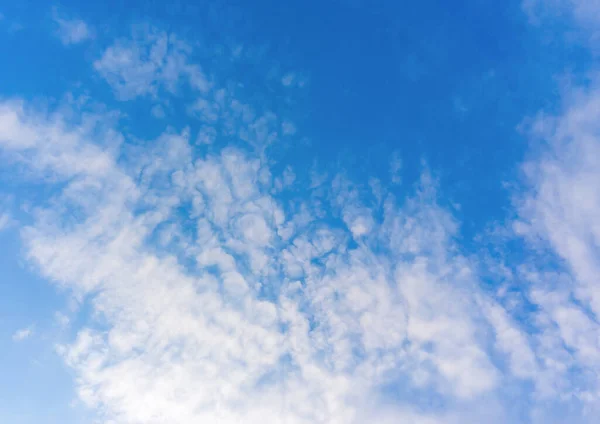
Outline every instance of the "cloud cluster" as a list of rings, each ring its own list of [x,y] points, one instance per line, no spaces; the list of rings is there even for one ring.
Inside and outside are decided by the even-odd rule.
[[[189,127],[171,129],[141,145],[119,123],[119,114],[72,101],[50,110],[38,110],[22,99],[0,101],[0,146],[4,159],[27,169],[26,177],[52,186],[51,195],[32,210],[31,223],[21,230],[28,257],[42,275],[91,304],[92,316],[72,341],[56,348],[75,373],[78,397],[106,423],[365,423],[550,422],[564,418],[554,410],[568,404],[572,419],[591,423],[600,394],[600,342],[598,278],[600,267],[600,126],[596,115],[600,107],[600,90],[577,93],[560,116],[535,120],[534,135],[545,142],[525,166],[526,186],[517,196],[513,233],[527,242],[531,260],[510,264],[510,277],[530,306],[522,312],[510,307],[502,297],[484,288],[479,255],[465,252],[458,240],[460,223],[439,202],[435,178],[425,170],[406,198],[396,199],[381,181],[370,180],[368,188],[340,172],[304,183],[289,166],[279,173],[269,157],[269,145],[298,131],[289,120],[268,109],[242,101],[232,87],[221,87],[190,59],[191,46],[172,35],[146,26],[134,28],[132,38],[116,40],[94,63],[94,70],[107,81],[120,101],[148,98],[153,102],[188,86],[193,98],[184,109],[201,128],[194,136]],[[394,155],[390,172],[393,185],[401,182],[401,159]],[[290,73],[281,80],[284,87],[295,83]]]
[[[94,64],[96,70],[113,88],[117,97],[121,100],[130,100],[137,97],[151,96],[156,97],[161,89],[174,93],[184,79],[193,88],[203,92],[207,91],[210,87],[210,83],[199,65],[188,63],[187,56],[191,48],[188,44],[173,35],[146,25],[133,26],[132,37],[119,39],[111,46],[106,49],[103,54]]]
[[[41,115],[14,102],[2,104],[2,119],[8,129],[2,137],[2,146],[65,183],[64,187],[23,233],[30,257],[44,275],[90,299],[103,328],[82,328],[73,344],[61,347],[62,356],[77,371],[80,398],[115,422],[236,422],[268,419],[272,422],[354,422],[361,407],[385,394],[385,386],[398,382],[469,402],[497,387],[500,375],[487,354],[477,315],[480,308],[472,267],[451,241],[457,225],[436,203],[433,182],[425,176],[413,197],[400,205],[389,195],[378,223],[371,208],[361,202],[362,194],[348,182],[334,182],[321,201],[331,203],[326,215],[340,214],[344,220],[333,226],[310,200],[295,212],[272,195],[273,178],[266,164],[254,152],[232,147],[194,159],[188,134],[167,133],[159,137],[135,165],[121,166],[111,153],[97,149],[112,130],[71,126],[57,114]]]
[[[537,319],[544,324],[539,339],[541,354],[558,375],[578,374],[576,387],[570,387],[573,396],[594,400],[598,398],[600,387],[597,379],[588,377],[600,373],[600,327],[597,320],[600,315],[600,296],[598,289],[600,266],[600,190],[597,182],[600,177],[600,126],[597,121],[600,104],[600,91],[593,89],[575,90],[563,113],[554,117],[538,117],[533,126],[534,135],[544,140],[535,159],[523,165],[529,190],[518,198],[519,219],[514,224],[515,230],[545,255],[550,255],[553,266],[526,270],[523,278],[532,282],[530,297],[539,309]],[[564,393],[567,388],[561,387]]]

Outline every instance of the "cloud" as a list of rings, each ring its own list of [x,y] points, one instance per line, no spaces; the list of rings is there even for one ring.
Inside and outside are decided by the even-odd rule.
[[[6,230],[7,229],[13,226],[16,222],[11,215],[10,211],[4,210],[4,211],[0,209],[0,231]],[[0,202],[0,208],[5,208],[5,206],[1,204],[4,202]]]
[[[530,338],[536,347],[536,355],[544,370],[538,375],[538,391],[544,396],[560,395],[567,402],[584,404],[584,412],[572,419],[586,422],[599,413],[600,384],[594,376],[600,372],[600,323],[600,296],[598,290],[600,266],[600,191],[597,181],[600,177],[600,128],[597,117],[600,106],[600,84],[595,67],[587,71],[585,84],[562,86],[562,107],[552,114],[542,112],[527,124],[533,147],[529,159],[523,166],[524,185],[515,197],[517,216],[513,223],[514,232],[524,238],[533,252],[528,264],[519,270],[518,279],[528,285],[528,300],[536,310],[533,317],[538,332]],[[563,13],[575,29],[585,37],[585,45],[593,50],[597,48],[600,5],[593,1],[570,0],[546,3],[530,1],[523,3],[536,18],[557,17]]]
[[[63,329],[68,327],[71,323],[71,319],[65,314],[61,312],[56,312],[54,316],[55,323],[59,326],[58,327]]]
[[[105,149],[111,145],[116,147],[121,141],[120,135],[104,127],[104,122],[114,120],[112,116],[90,116],[83,117],[82,125],[71,131],[67,129],[68,121],[61,112],[47,115],[43,112],[37,113],[31,113],[23,102],[18,100],[0,103],[0,144],[10,159],[28,164],[30,170],[54,177],[61,178],[69,178],[75,175],[87,175],[104,173],[106,167],[110,167],[112,159]],[[83,144],[81,140],[87,133],[97,131],[102,132],[101,142],[104,146],[99,146],[92,143]]]
[[[0,231],[5,229],[10,225],[12,221],[11,216],[4,212],[3,211],[0,215]]]
[[[118,40],[111,46],[107,48],[99,59],[94,62],[95,69],[111,86],[120,100],[128,100],[138,97],[150,96],[156,97],[161,89],[174,93],[183,79],[194,89],[205,92],[210,88],[210,82],[199,66],[187,63],[187,56],[190,51],[190,46],[173,35],[148,26],[141,25],[133,28],[131,39],[123,38]]]
[[[13,196],[8,195],[0,196],[0,232],[16,225],[17,221],[13,217],[12,207],[14,202]]]
[[[562,27],[568,22],[570,31],[568,35],[572,42],[574,38],[572,34],[577,33],[579,37],[587,47],[590,47],[593,51],[597,51],[600,40],[600,32],[597,27],[600,22],[600,5],[598,1],[592,0],[523,0],[522,5],[525,12],[529,18],[530,22],[536,25],[545,25],[550,22],[558,22]]]
[[[365,401],[378,403],[386,388],[401,384],[416,391],[428,391],[448,400],[450,414],[454,404],[475,402],[499,389],[502,376],[490,353],[484,323],[475,268],[452,241],[458,225],[436,202],[435,182],[426,174],[412,197],[400,203],[388,196],[380,213],[372,210],[359,186],[338,176],[324,193],[330,204],[324,217],[308,216],[302,211],[316,209],[310,200],[296,213],[272,194],[275,182],[261,156],[251,150],[228,147],[192,159],[189,133],[164,133],[143,153],[119,166],[112,153],[99,147],[104,134],[114,134],[112,128],[92,132],[56,113],[43,113],[15,101],[2,104],[5,132],[2,145],[33,167],[70,178],[52,201],[35,212],[33,223],[22,231],[29,257],[44,276],[88,298],[105,325],[80,327],[76,340],[58,350],[77,375],[79,398],[109,420],[126,423],[175,421],[320,423],[358,422]],[[45,133],[54,137],[53,161],[46,160]],[[90,152],[103,166],[83,166]],[[344,220],[333,226],[326,215],[340,213]],[[280,235],[286,227],[292,230],[284,239]],[[79,211],[74,222],[71,210]]]
[[[296,128],[294,124],[290,121],[287,120],[282,123],[282,133],[285,135],[294,135],[296,132]]]
[[[597,1],[591,0],[552,0],[543,2],[539,0],[523,0],[523,9],[533,18],[537,18],[541,15],[545,14],[558,15],[564,13],[577,19],[580,23],[585,25],[600,21],[600,6]]]
[[[600,177],[600,126],[597,122],[597,112],[600,105],[600,91],[596,81],[584,89],[574,88],[565,100],[564,110],[555,116],[540,115],[531,125],[533,135],[541,145],[523,168],[528,190],[517,197],[519,217],[514,224],[515,231],[524,237],[537,249],[555,259],[555,266],[550,269],[534,267],[522,277],[531,283],[530,300],[539,307],[538,319],[544,326],[539,342],[543,351],[539,354],[548,361],[552,358],[555,373],[580,380],[576,387],[564,387],[563,391],[572,390],[572,395],[586,402],[596,403],[600,392],[598,381],[585,378],[586,373],[598,373],[600,369],[600,327],[596,318],[600,315],[600,296],[597,289],[600,269],[600,193],[597,182]],[[576,366],[580,371],[571,370]]]
[[[292,85],[296,77],[295,76],[293,73],[289,73],[283,76],[281,81],[284,86],[288,86]]]
[[[288,72],[282,76],[281,80],[281,84],[285,87],[301,88],[305,86],[307,81],[306,76],[295,72]]]
[[[32,336],[34,332],[33,326],[29,326],[29,327],[21,329],[15,332],[12,337],[13,341],[18,342],[24,341]]]
[[[163,119],[166,117],[166,113],[163,106],[159,105],[156,105],[152,107],[151,112],[152,116],[153,116],[158,119]]]
[[[57,27],[56,34],[57,36],[65,46],[79,44],[94,37],[94,32],[83,20],[79,19],[68,18],[58,13],[57,9],[55,8],[52,13],[53,20]]]
[[[425,169],[403,199],[394,198],[380,181],[371,180],[368,188],[334,168],[327,173],[315,166],[307,175],[276,163],[268,147],[284,135],[298,131],[289,120],[262,105],[245,101],[232,84],[222,88],[192,61],[192,47],[175,36],[144,25],[108,47],[93,65],[120,100],[149,99],[148,112],[157,97],[175,97],[183,85],[190,87],[186,116],[200,129],[195,133],[189,127],[169,128],[152,140],[125,132],[117,113],[67,99],[55,109],[40,109],[21,99],[0,100],[0,148],[6,161],[18,165],[23,177],[51,187],[47,198],[38,198],[21,233],[27,257],[41,275],[88,304],[93,313],[83,325],[57,314],[58,324],[73,327],[76,337],[58,345],[57,351],[74,373],[78,398],[106,423],[324,423],[404,422],[448,424],[466,422],[548,422],[566,404],[578,422],[592,422],[600,388],[595,376],[600,372],[597,280],[600,239],[599,150],[597,118],[600,95],[596,89],[574,93],[561,115],[538,118],[531,127],[544,144],[524,167],[525,187],[515,197],[514,237],[529,243],[507,279],[514,278],[531,307],[520,315],[487,287],[480,256],[460,246],[460,222],[440,204],[437,180]],[[391,184],[400,183],[401,160],[394,154],[390,163]],[[289,72],[281,81],[284,86],[299,85],[297,75]],[[15,332],[14,340],[28,338],[32,328]]]

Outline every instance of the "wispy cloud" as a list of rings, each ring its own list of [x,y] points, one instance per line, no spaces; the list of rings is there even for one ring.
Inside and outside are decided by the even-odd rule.
[[[91,298],[95,309],[105,317],[109,331],[81,328],[77,340],[59,350],[80,376],[80,396],[88,405],[104,409],[110,418],[125,422],[158,422],[165,413],[181,422],[208,421],[351,422],[359,416],[361,401],[376,402],[380,388],[394,383],[433,392],[453,402],[474,402],[499,388],[501,373],[490,356],[480,304],[474,267],[451,240],[458,227],[452,216],[437,205],[435,183],[426,173],[412,197],[400,204],[388,196],[378,211],[366,202],[368,194],[342,175],[324,181],[296,212],[272,194],[277,183],[261,153],[226,147],[193,160],[189,131],[165,133],[143,154],[123,168],[103,146],[106,137],[123,138],[99,116],[87,115],[89,120],[102,126],[74,126],[58,112],[45,113],[17,101],[2,104],[2,146],[32,167],[68,181],[54,203],[37,211],[35,222],[23,231],[29,257],[45,276]],[[249,146],[259,146],[262,132],[245,132]],[[264,119],[256,115],[251,122],[233,121],[252,129]],[[339,214],[344,220],[333,226],[327,217]],[[295,184],[288,171],[279,184]],[[81,211],[75,223],[70,210]],[[49,133],[56,142],[44,143]],[[146,397],[162,400],[145,404]],[[164,384],[155,386],[156,374]],[[211,107],[220,105],[218,94]]]
[[[94,37],[94,32],[87,23],[80,19],[67,17],[58,11],[55,7],[52,12],[52,19],[57,27],[56,32],[57,37],[59,38],[64,45],[70,45],[79,44]]]
[[[519,218],[514,224],[516,232],[524,236],[535,246],[556,258],[556,265],[551,269],[531,269],[523,276],[532,284],[530,299],[541,308],[537,319],[544,324],[539,343],[542,357],[553,358],[555,371],[565,376],[574,363],[592,373],[600,373],[600,327],[596,318],[600,315],[600,299],[597,288],[600,269],[599,251],[600,241],[600,193],[597,182],[600,176],[600,126],[597,122],[597,112],[600,106],[600,91],[595,88],[571,92],[571,100],[566,100],[564,111],[556,116],[540,116],[532,125],[533,137],[544,140],[544,144],[523,167],[529,190],[518,197]],[[596,380],[582,381],[582,385],[572,389],[574,396],[589,402],[596,402],[600,388]]]
[[[7,228],[12,225],[13,221],[13,220],[10,215],[6,212],[0,212],[0,231],[1,231]]]
[[[599,28],[600,20],[600,3],[595,0],[553,0],[549,1],[537,0],[523,0],[522,5],[531,22],[537,25],[544,25],[549,22],[557,22],[563,26],[567,23],[570,29],[566,35],[572,42],[574,38],[580,38],[587,47],[591,47],[596,53],[600,47],[600,32]],[[578,36],[574,37],[575,32]]]
[[[13,34],[17,33],[23,30],[26,27],[22,23],[14,19],[15,18],[5,16],[1,11],[0,13],[0,27],[8,33]]]
[[[555,16],[567,14],[577,19],[580,24],[586,25],[600,21],[600,5],[597,1],[591,0],[553,0],[549,1],[531,0],[523,0],[523,9],[528,13],[530,17],[537,19],[542,18],[546,15]]]
[[[229,146],[193,160],[189,132],[163,134],[146,153],[125,168],[99,150],[92,156],[104,166],[80,166],[103,133],[71,126],[57,113],[43,114],[15,102],[3,104],[7,133],[2,139],[5,148],[31,153],[27,157],[40,158],[48,145],[36,142],[42,134],[55,133],[58,162],[34,161],[29,165],[68,175],[70,179],[53,203],[37,211],[35,222],[23,231],[29,257],[45,276],[92,299],[93,306],[109,326],[106,332],[90,327],[81,328],[75,341],[58,349],[78,375],[80,398],[89,406],[106,412],[106,418],[122,422],[160,422],[165,414],[179,422],[262,422],[325,423],[362,421],[366,410],[376,411],[385,387],[400,385],[415,393],[426,391],[444,399],[448,406],[440,417],[414,409],[419,397],[407,396],[385,420],[406,416],[425,422],[450,422],[444,416],[466,417],[459,405],[474,405],[497,392],[506,378],[529,379],[527,346],[515,346],[513,325],[499,306],[479,289],[474,263],[461,254],[453,239],[458,227],[451,215],[436,204],[436,183],[426,172],[412,196],[399,204],[389,195],[377,210],[367,202],[369,194],[341,175],[326,180],[297,210],[271,194],[276,183],[259,153]],[[495,351],[489,328],[503,328]],[[502,367],[494,355],[506,355],[514,366]],[[332,215],[342,216],[342,223],[331,225]],[[82,211],[75,223],[70,210]]]
[[[600,299],[596,290],[600,266],[599,124],[600,90],[576,92],[561,114],[535,120],[533,134],[545,142],[524,167],[525,186],[515,197],[514,238],[527,240],[525,259],[508,265],[530,307],[519,316],[485,285],[480,257],[459,244],[460,222],[439,202],[438,183],[426,169],[404,198],[394,198],[386,184],[371,178],[368,188],[339,169],[303,171],[278,164],[268,148],[283,137],[294,137],[301,129],[269,107],[240,99],[235,82],[221,86],[192,60],[192,44],[157,29],[141,25],[102,52],[93,67],[112,88],[118,100],[148,100],[147,113],[167,119],[156,107],[156,98],[176,96],[184,85],[189,88],[183,109],[194,126],[174,124],[153,140],[126,131],[117,114],[67,100],[56,108],[41,109],[22,99],[0,101],[0,146],[6,158],[30,169],[27,177],[52,187],[50,198],[38,200],[21,232],[27,256],[41,275],[88,302],[93,312],[84,325],[57,313],[58,325],[72,326],[77,336],[56,348],[75,374],[78,397],[106,422],[133,423],[263,423],[381,423],[550,422],[556,405],[569,405],[581,423],[598,404],[600,361]],[[402,162],[397,154],[390,161],[390,183],[401,183]],[[291,72],[281,78],[283,87],[300,85],[298,74]],[[14,333],[15,342],[32,336],[33,326]]]
[[[34,330],[33,326],[29,326],[29,327],[21,329],[15,332],[12,337],[13,341],[18,342],[24,341],[32,336],[34,332]]]
[[[188,63],[187,58],[190,48],[186,43],[167,33],[148,26],[135,26],[131,39],[120,39],[110,46],[94,64],[95,69],[100,73],[113,88],[118,98],[122,100],[127,100],[140,96],[156,96],[161,88],[170,92],[175,92],[182,80],[188,81],[189,86],[202,92],[206,92],[210,87],[210,83],[201,68],[197,65]]]

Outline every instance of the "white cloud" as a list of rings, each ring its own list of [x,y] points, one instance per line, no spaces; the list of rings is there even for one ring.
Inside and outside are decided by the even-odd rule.
[[[2,104],[4,124],[3,147],[24,159],[31,167],[48,169],[70,178],[56,199],[36,212],[34,223],[22,232],[29,256],[45,276],[88,298],[107,329],[81,328],[76,340],[58,349],[77,375],[79,398],[102,413],[105,420],[125,423],[194,422],[240,422],[343,423],[360,421],[365,400],[376,403],[381,386],[399,384],[432,392],[447,399],[450,414],[456,402],[471,403],[499,389],[500,373],[489,356],[477,286],[472,264],[459,254],[451,239],[457,227],[450,216],[436,205],[431,179],[425,177],[416,195],[402,206],[387,198],[382,222],[375,220],[374,211],[361,202],[361,192],[349,181],[338,176],[330,191],[331,206],[347,224],[338,227],[302,211],[285,216],[283,204],[271,195],[273,183],[259,156],[230,147],[192,160],[188,133],[165,133],[152,148],[124,168],[99,146],[97,131],[90,132],[70,123],[58,113],[40,113],[16,102]],[[54,134],[53,155],[62,159],[48,164],[46,134]],[[104,166],[81,166],[91,148]],[[153,241],[153,234],[169,222],[169,236]],[[292,233],[283,239],[278,234],[292,223]],[[360,242],[354,248],[349,242],[351,235]],[[72,209],[81,211],[73,222]]]
[[[597,282],[600,239],[598,179],[598,91],[578,94],[562,116],[536,121],[548,148],[525,166],[529,190],[520,196],[515,232],[560,257],[566,267],[544,271],[531,264],[518,267],[515,278],[527,282],[526,298],[536,308],[523,323],[483,288],[478,260],[463,253],[458,243],[459,223],[437,201],[436,183],[426,171],[408,198],[397,200],[373,179],[368,189],[340,174],[330,178],[313,167],[307,197],[293,200],[276,195],[299,181],[290,167],[273,178],[267,147],[285,130],[287,119],[237,99],[235,90],[217,87],[189,60],[190,47],[172,35],[144,27],[109,47],[94,65],[122,100],[175,92],[185,80],[197,98],[187,110],[204,124],[191,144],[190,129],[169,130],[132,154],[114,116],[66,105],[54,111],[38,110],[19,100],[0,102],[0,146],[7,158],[28,167],[32,177],[53,185],[52,197],[36,205],[22,234],[28,258],[42,275],[89,302],[93,319],[75,330],[78,336],[56,349],[75,373],[78,397],[106,423],[317,423],[412,422],[416,423],[511,422],[524,411],[529,422],[548,422],[547,406],[578,399],[593,411],[600,389],[594,376],[600,373]],[[401,158],[392,157],[391,183],[400,183]],[[230,137],[247,142],[243,147],[221,146],[219,142]],[[285,86],[297,84],[295,73],[282,78]],[[65,315],[56,315],[61,326],[71,324]]]
[[[598,288],[600,269],[600,187],[600,126],[596,115],[600,107],[600,91],[595,81],[585,90],[573,90],[565,101],[565,107],[562,113],[552,117],[540,115],[532,125],[532,136],[543,141],[542,146],[524,166],[527,191],[519,196],[517,201],[519,217],[514,225],[515,231],[535,246],[555,258],[557,265],[550,271],[533,269],[521,276],[531,284],[530,300],[539,307],[538,320],[543,329],[538,341],[541,352],[539,352],[550,372],[567,381],[562,389],[583,401],[596,405],[600,394],[600,386],[597,381],[584,378],[585,373],[600,373],[600,327],[596,318],[600,315],[600,294]],[[582,380],[577,384],[572,384],[575,378]],[[569,371],[576,366],[582,371]]]
[[[0,212],[0,231],[4,230],[11,226],[14,222],[12,218],[9,213],[5,212]]]
[[[173,35],[147,26],[139,26],[134,28],[131,39],[122,38],[106,49],[101,58],[94,62],[94,66],[97,71],[112,87],[119,99],[128,100],[141,96],[156,96],[161,88],[174,93],[182,81],[187,81],[191,87],[202,92],[207,92],[210,87],[209,81],[199,66],[188,63],[187,56],[191,50],[190,46]]]
[[[301,88],[305,86],[307,82],[306,76],[295,72],[289,72],[284,74],[281,80],[282,85],[285,87]]]
[[[274,187],[276,191],[281,191],[286,188],[290,187],[296,179],[296,175],[290,166],[287,166],[284,170],[281,176],[276,178],[274,182]]]
[[[12,337],[13,341],[18,342],[24,341],[32,336],[34,332],[33,326],[29,326],[29,327],[21,329],[15,332]]]
[[[54,22],[57,26],[56,34],[64,45],[68,45],[79,44],[94,37],[94,32],[83,20],[79,19],[68,18],[59,14],[55,8],[52,14]]]
[[[524,168],[531,191],[521,199],[519,206],[522,219],[517,226],[518,231],[532,237],[537,236],[550,243],[553,249],[569,265],[580,288],[578,294],[584,301],[589,302],[595,312],[600,314],[600,298],[595,292],[596,277],[600,267],[597,254],[600,243],[600,221],[597,216],[600,209],[600,192],[596,182],[600,175],[600,126],[597,119],[597,111],[600,106],[600,90],[594,88],[588,92],[577,93],[562,115],[552,118],[540,117],[535,124],[538,137],[542,137],[547,143],[539,156],[526,164]]]
[[[32,170],[64,178],[68,178],[77,175],[104,174],[112,165],[112,156],[101,147],[116,146],[122,141],[120,135],[105,127],[105,122],[115,121],[111,116],[94,116],[88,115],[83,118],[82,125],[75,129],[65,129],[68,125],[62,113],[48,114],[43,113],[37,114],[29,112],[23,102],[17,100],[0,103],[0,145],[14,160],[27,163]],[[100,146],[93,143],[82,143],[82,139],[88,134],[97,130],[103,135],[99,138],[104,146]]]
[[[514,232],[528,242],[528,263],[519,267],[516,274],[519,283],[526,283],[527,301],[531,303],[531,325],[535,330],[528,339],[536,357],[538,373],[535,377],[537,393],[543,397],[561,396],[570,411],[577,410],[572,405],[583,404],[583,412],[564,419],[571,421],[592,422],[599,413],[600,385],[595,377],[600,371],[600,326],[598,322],[600,311],[599,273],[600,269],[600,181],[600,126],[598,118],[600,107],[600,84],[597,71],[593,66],[586,75],[591,75],[584,86],[562,86],[562,108],[552,115],[542,112],[529,123],[529,134],[533,141],[529,159],[523,166],[524,183],[522,192],[515,195],[517,216],[513,224]],[[570,44],[574,39],[574,32],[582,39],[584,46],[596,50],[599,42],[600,5],[597,1],[575,0],[557,0],[545,2],[534,0],[524,0],[523,5],[530,18],[537,24],[543,24],[546,20],[558,19],[563,27],[568,23]],[[549,418],[551,414],[564,413],[556,408],[545,412],[542,407],[532,414]],[[519,348],[518,357],[531,364],[530,354]],[[516,340],[523,337],[512,332],[511,339]]]

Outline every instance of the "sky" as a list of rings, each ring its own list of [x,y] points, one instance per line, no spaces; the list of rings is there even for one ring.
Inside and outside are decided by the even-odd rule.
[[[422,1],[354,0],[102,2],[26,0],[0,3],[0,289],[0,422],[14,424],[255,424],[322,424],[597,423],[600,411],[600,2],[593,0]]]

